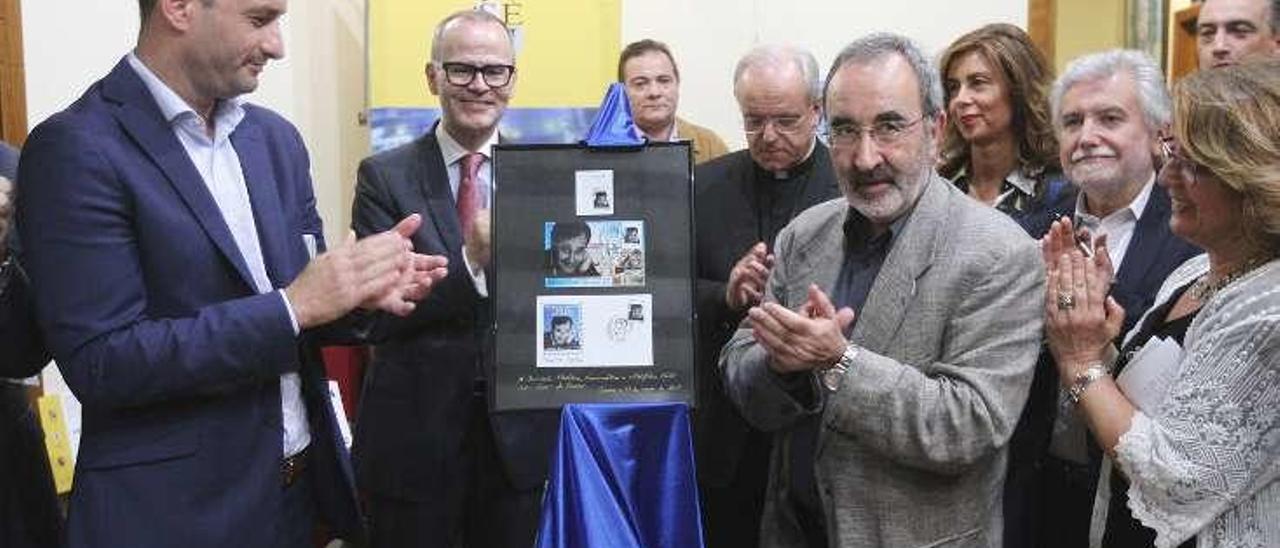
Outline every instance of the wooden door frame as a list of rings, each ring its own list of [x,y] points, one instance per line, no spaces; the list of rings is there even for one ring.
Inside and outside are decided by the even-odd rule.
[[[1040,50],[1051,67],[1054,66],[1056,37],[1055,33],[1056,21],[1056,0],[1028,0],[1028,16],[1027,31],[1032,41]]]
[[[25,140],[28,131],[25,86],[25,71],[20,0],[0,0],[0,139],[19,148]]]

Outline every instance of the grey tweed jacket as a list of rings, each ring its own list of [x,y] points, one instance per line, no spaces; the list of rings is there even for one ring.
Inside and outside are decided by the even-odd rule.
[[[788,437],[793,425],[803,416],[821,412],[822,427],[815,455],[816,478],[825,512],[829,545],[845,547],[998,547],[1001,543],[1001,491],[1006,465],[1006,446],[1026,399],[1042,336],[1044,274],[1036,243],[1004,215],[969,198],[935,174],[897,236],[849,338],[863,348],[835,393],[827,394],[814,380],[808,387],[814,398],[794,398],[769,368],[766,355],[744,325],[725,346],[719,359],[728,393],[749,422],[777,434],[762,530],[762,545],[772,547],[804,546],[804,540],[787,500]],[[815,283],[830,295],[843,260],[843,225],[849,210],[844,198],[817,205],[798,216],[777,238],[776,261],[765,296],[793,309],[805,302],[808,284]]]

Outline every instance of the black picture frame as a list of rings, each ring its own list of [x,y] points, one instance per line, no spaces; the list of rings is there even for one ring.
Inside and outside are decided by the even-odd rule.
[[[582,145],[497,145],[493,152],[492,259],[489,272],[494,318],[489,378],[489,405],[495,411],[553,409],[567,403],[684,402],[694,406],[696,345],[692,164],[691,148],[688,142],[650,144],[633,149],[592,149]],[[619,250],[580,274],[563,274],[553,262],[558,257],[549,245],[558,224],[573,225],[579,222],[623,234],[607,247],[642,251],[643,271],[637,276],[634,257],[628,257],[625,267]],[[652,364],[601,364],[583,356],[600,356],[616,336],[639,338],[647,330],[650,335]],[[578,172],[610,172],[609,202],[598,201],[599,191],[591,189],[585,202],[579,195]],[[586,301],[580,310],[553,314],[546,301]],[[619,313],[609,316],[607,328],[599,326],[602,308],[591,303],[617,304]],[[589,237],[595,252],[606,248],[597,234]],[[568,365],[547,366],[546,361],[566,356]],[[591,335],[606,330],[611,341],[600,347],[602,337]],[[608,206],[581,216],[583,207]],[[642,222],[642,242],[635,232],[636,221]],[[562,329],[553,342],[551,323]],[[588,281],[617,285],[584,286]]]

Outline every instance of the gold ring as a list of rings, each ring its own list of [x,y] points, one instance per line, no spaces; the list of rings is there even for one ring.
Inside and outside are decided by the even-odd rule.
[[[1060,291],[1057,296],[1057,308],[1063,311],[1073,309],[1075,306],[1074,296],[1072,292]]]

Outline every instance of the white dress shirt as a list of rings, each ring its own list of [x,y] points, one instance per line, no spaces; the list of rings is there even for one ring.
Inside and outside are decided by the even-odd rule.
[[[1100,218],[1088,213],[1085,208],[1085,192],[1079,192],[1074,216],[1078,227],[1089,229],[1095,238],[1103,234],[1107,235],[1107,245],[1110,259],[1114,269],[1118,272],[1125,256],[1138,222],[1146,208],[1155,182],[1155,175],[1153,174],[1130,204],[1113,212],[1105,217]]]
[[[453,198],[456,206],[461,176],[460,164],[465,156],[471,152],[456,141],[444,128],[444,124],[439,122],[434,130],[446,169]],[[475,183],[480,193],[480,204],[482,209],[491,209],[494,184],[492,180],[492,147],[499,141],[496,130],[490,137],[477,151],[483,158],[478,170]],[[486,276],[483,269],[472,266],[466,256],[465,243],[461,254],[468,271],[472,277],[475,288],[482,298],[487,298]],[[468,236],[463,234],[464,239]]]
[[[152,72],[132,51],[127,56],[128,62],[145,84],[210,192],[253,278],[257,291],[263,293],[276,291],[267,274],[245,179],[239,157],[229,138],[246,114],[238,98],[217,101],[214,110],[214,135],[208,135],[206,121],[175,92]],[[283,434],[283,455],[290,456],[304,450],[311,441],[306,416],[306,410],[301,398],[301,386],[299,373],[287,373],[280,376]],[[295,334],[300,330],[291,305],[281,289],[279,293],[288,312]]]

